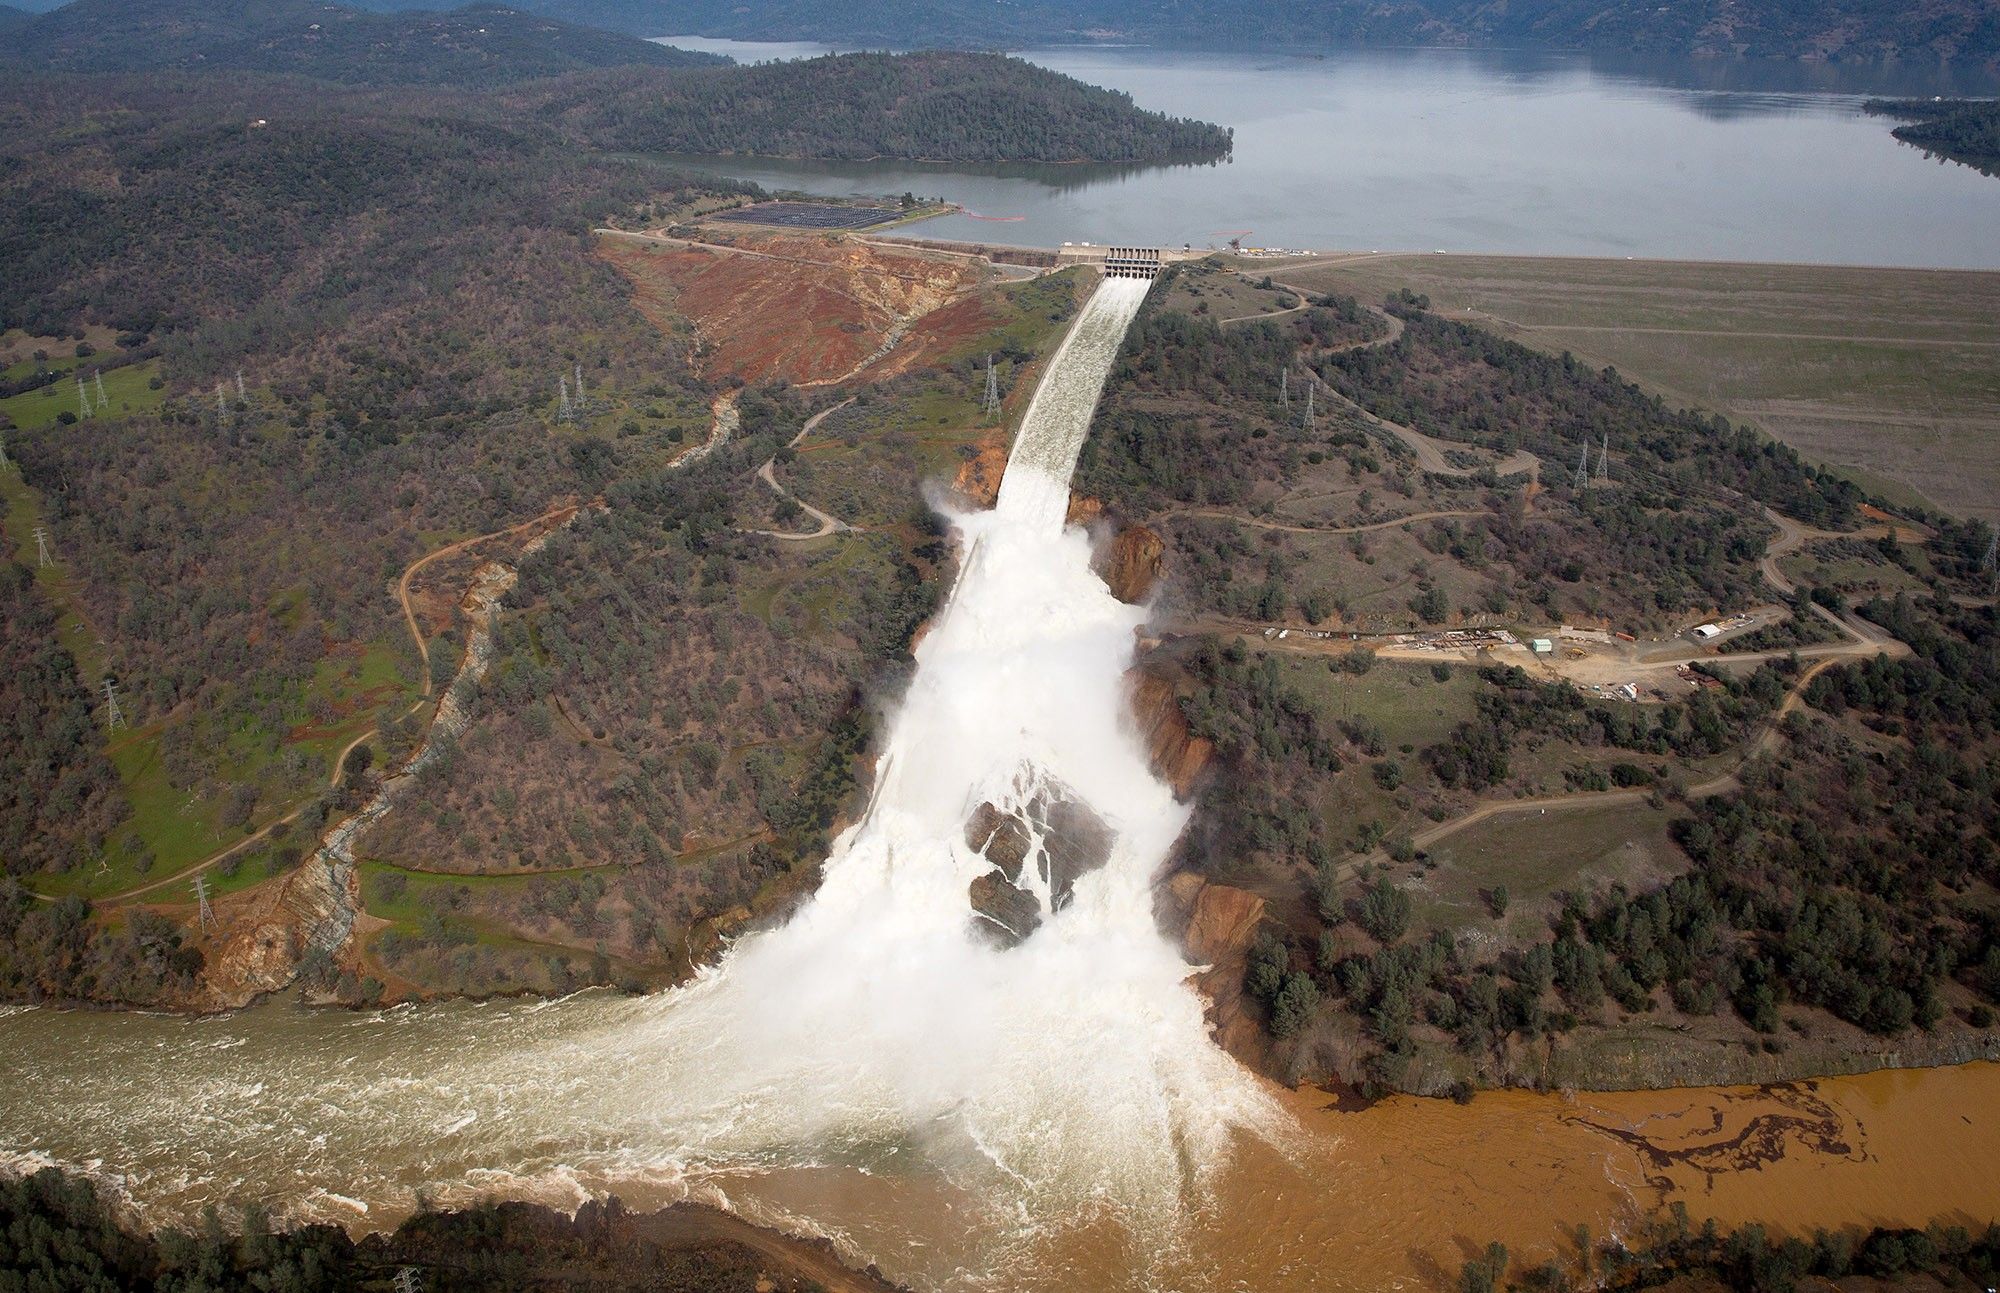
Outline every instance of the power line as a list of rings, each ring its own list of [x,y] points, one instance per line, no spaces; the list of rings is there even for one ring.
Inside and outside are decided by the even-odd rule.
[[[198,920],[201,931],[207,933],[214,927],[215,919],[207,889],[205,874],[197,874],[193,882],[193,888],[198,901]]]
[[[37,543],[38,555],[38,568],[53,566],[56,562],[50,551],[46,528],[38,526],[33,529],[32,533]]]

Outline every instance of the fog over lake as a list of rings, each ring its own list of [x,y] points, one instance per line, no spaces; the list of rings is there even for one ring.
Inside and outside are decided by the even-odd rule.
[[[2000,94],[2000,79],[1978,72],[1687,59],[1613,62],[1576,55],[1509,51],[1355,50],[1303,54],[1074,46],[1023,50],[1024,59],[1132,95],[1139,105],[1233,127],[1236,151],[1226,163],[1173,166],[977,166],[699,159],[699,164],[766,185],[829,194],[914,192],[947,197],[988,220],[956,215],[915,226],[919,235],[1041,245],[1072,241],[1220,245],[1237,236],[1245,245],[2000,268],[2000,180],[1930,158],[1891,137],[1892,120],[1864,115],[1860,106],[1870,95]],[[669,43],[754,61],[825,53],[825,45],[668,38]]]

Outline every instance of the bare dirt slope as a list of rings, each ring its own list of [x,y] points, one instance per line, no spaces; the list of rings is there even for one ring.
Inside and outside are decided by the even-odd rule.
[[[737,237],[734,247],[639,236],[609,236],[600,240],[600,254],[634,283],[636,304],[662,331],[671,333],[682,318],[694,324],[697,366],[710,378],[756,380],[779,377],[799,385],[840,380],[893,348],[914,320],[944,306],[985,279],[985,272],[968,260],[917,253],[901,254],[854,240],[788,237]]]

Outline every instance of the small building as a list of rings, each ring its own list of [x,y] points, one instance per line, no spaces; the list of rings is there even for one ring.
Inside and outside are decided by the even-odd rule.
[[[1718,637],[1723,630],[1716,623],[1705,623],[1694,626],[1690,631],[1693,637],[1700,641],[1706,641]]]
[[[1534,655],[1552,655],[1554,651],[1554,642],[1548,638],[1533,638],[1530,643]]]

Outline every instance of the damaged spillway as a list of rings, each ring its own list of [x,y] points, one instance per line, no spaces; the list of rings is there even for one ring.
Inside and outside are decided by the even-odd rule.
[[[954,593],[917,650],[918,669],[889,726],[870,805],[833,846],[818,894],[783,926],[746,936],[691,984],[663,996],[287,1017],[283,1041],[230,1040],[230,1022],[145,1021],[160,1034],[137,1080],[115,1036],[28,1059],[16,1084],[65,1094],[39,1109],[0,1108],[0,1146],[114,1170],[136,1204],[179,1213],[224,1196],[344,1218],[346,1206],[404,1208],[419,1188],[442,1200],[484,1191],[572,1200],[577,1189],[631,1190],[631,1182],[725,1199],[758,1217],[811,1225],[932,1284],[1006,1284],[1015,1259],[1066,1228],[1110,1218],[1151,1252],[1205,1192],[1242,1131],[1274,1132],[1281,1116],[1262,1086],[1211,1043],[1186,963],[1155,927],[1152,884],[1188,813],[1150,769],[1122,688],[1143,612],[1116,600],[1091,569],[1087,536],[1063,525],[1069,478],[1109,366],[1149,284],[1113,277],[1089,300],[1032,400],[994,511],[956,517],[964,560]],[[933,1181],[979,1213],[958,1218],[963,1248],[897,1262],[891,1250],[910,1238],[843,1207],[841,1191],[777,1193],[783,1175],[829,1172]]]

